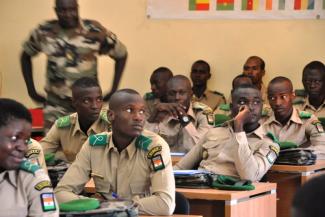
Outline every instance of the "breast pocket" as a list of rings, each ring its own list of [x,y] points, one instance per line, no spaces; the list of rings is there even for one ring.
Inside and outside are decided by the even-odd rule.
[[[94,174],[93,172],[92,177],[94,181],[96,192],[101,193],[103,193],[108,194],[110,191],[110,185],[109,181],[104,179],[104,177],[99,174]]]
[[[148,196],[150,193],[150,184],[147,182],[132,182],[134,183],[130,183],[130,187],[132,195],[132,196],[136,196],[136,195],[140,197]]]

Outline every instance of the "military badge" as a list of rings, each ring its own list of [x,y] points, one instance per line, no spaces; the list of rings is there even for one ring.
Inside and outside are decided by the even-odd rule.
[[[152,158],[151,157],[151,161],[154,171],[158,171],[164,169],[165,167],[161,154],[159,154],[157,155]]]
[[[56,210],[56,206],[54,198],[54,194],[52,193],[44,193],[40,195],[41,198],[42,208],[44,212],[50,211],[54,211]]]
[[[45,188],[52,188],[51,182],[46,180],[44,181],[42,181],[35,185],[34,188],[39,191],[43,190]]]
[[[147,155],[147,158],[150,159],[159,152],[161,152],[162,148],[162,146],[155,146],[157,147],[153,147],[152,150],[151,148]]]

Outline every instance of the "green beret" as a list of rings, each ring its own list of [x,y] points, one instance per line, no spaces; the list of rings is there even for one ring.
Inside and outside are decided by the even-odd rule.
[[[283,142],[279,142],[280,149],[282,150],[282,149],[297,148],[298,146],[296,143],[288,141],[281,141]]]
[[[61,212],[76,212],[92,210],[97,209],[100,205],[100,201],[94,198],[85,198],[83,199],[78,199],[70,201],[65,203],[61,203],[59,204],[59,208]]]
[[[217,188],[223,190],[234,190],[238,191],[245,190],[254,190],[255,188],[251,181],[247,180],[242,180],[234,177],[222,175],[214,175],[212,185],[213,188]]]

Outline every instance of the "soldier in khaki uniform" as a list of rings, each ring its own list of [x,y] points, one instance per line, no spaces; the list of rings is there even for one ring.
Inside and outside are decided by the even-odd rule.
[[[173,74],[169,68],[165,67],[160,67],[156,69],[155,69],[152,74],[150,78],[151,89],[152,91],[145,94],[144,98],[146,107],[146,115],[148,119],[152,113],[156,105],[161,102],[163,103],[167,102],[166,86],[169,79],[173,77]]]
[[[209,121],[213,122],[212,110],[207,106],[201,103],[196,102],[192,104],[191,102],[192,94],[191,85],[189,79],[182,75],[176,75],[167,82],[167,99],[168,103],[162,103],[156,107],[156,111],[153,113],[154,119],[158,117],[161,121],[154,123],[147,123],[145,128],[157,133],[165,139],[169,145],[172,152],[188,152],[208,130],[210,128]]]
[[[46,163],[44,157],[44,152],[42,147],[40,143],[37,141],[33,139],[29,139],[28,144],[28,149],[25,155],[25,156],[30,162],[39,166],[45,171],[47,171]]]
[[[102,109],[103,101],[101,88],[95,79],[84,77],[75,82],[72,87],[73,98],[72,100],[77,112],[70,115],[58,119],[47,134],[41,141],[45,154],[50,153],[55,153],[56,159],[60,159],[66,162],[73,162],[82,145],[90,135],[110,130],[110,125],[107,118],[107,113],[106,109]]]
[[[256,56],[250,56],[246,61],[243,67],[243,74],[251,77],[254,85],[261,91],[263,101],[266,102],[267,102],[267,93],[266,88],[263,82],[263,78],[265,74],[265,64],[264,60],[260,57]]]
[[[168,145],[162,138],[151,132],[143,130],[145,119],[145,107],[144,102],[140,95],[135,91],[130,89],[124,89],[116,92],[112,95],[109,104],[110,109],[108,115],[112,123],[112,133],[105,132],[100,134],[90,136],[86,143],[83,146],[76,159],[59,183],[55,191],[57,197],[60,202],[64,202],[82,197],[78,195],[83,191],[84,186],[88,181],[90,176],[93,178],[97,194],[106,200],[120,198],[134,201],[138,206],[140,214],[159,215],[172,215],[175,205],[175,186],[172,168],[172,164]]]
[[[99,23],[93,20],[80,19],[77,0],[56,0],[55,11],[58,19],[44,22],[31,32],[29,39],[24,43],[21,58],[22,71],[28,91],[29,96],[35,101],[41,103],[46,103],[44,110],[45,128],[49,129],[57,118],[76,112],[71,103],[71,86],[74,81],[82,77],[91,77],[97,79],[97,55],[109,55],[115,62],[115,72],[111,91],[103,99],[108,100],[110,96],[118,87],[126,61],[127,55],[126,47],[118,40],[115,34],[107,30]],[[47,64],[46,83],[45,90],[47,94],[46,99],[36,91],[33,79],[32,63],[31,58],[41,52],[47,56]]]
[[[325,134],[322,126],[316,116],[315,116],[310,113],[301,111],[293,107],[294,94],[292,84],[288,78],[279,76],[271,80],[268,87],[268,96],[270,105],[273,111],[263,122],[263,126],[266,131],[270,131],[277,137],[279,141],[288,141],[296,143],[297,145],[306,147],[311,146],[316,152],[320,158],[325,158]]]
[[[325,118],[325,66],[322,62],[318,61],[313,61],[306,65],[303,71],[303,76],[302,80],[306,93],[306,97],[298,101],[297,106],[301,110],[309,112],[320,118]]]
[[[193,101],[198,102],[205,104],[210,107],[213,111],[217,109],[217,107],[221,104],[225,104],[226,100],[223,94],[219,92],[207,89],[207,83],[210,78],[211,78],[210,67],[208,63],[206,61],[202,60],[198,60],[192,64],[190,76],[193,84],[192,91],[193,89]]]
[[[279,145],[266,136],[266,134],[258,122],[261,116],[262,106],[261,92],[254,86],[241,86],[232,91],[232,102],[231,107],[233,120],[225,123],[223,126],[210,129],[200,141],[180,162],[175,165],[174,169],[192,169],[199,165],[199,169],[203,169],[217,174],[237,177],[253,181],[257,181],[261,179],[274,162],[279,151]]]
[[[31,116],[28,110],[21,104],[15,101],[8,99],[0,99],[0,154],[0,202],[1,200],[0,213],[1,216],[39,216],[58,217],[59,215],[58,207],[56,202],[49,178],[45,172],[36,165],[24,159],[27,150],[28,142],[31,132]]]

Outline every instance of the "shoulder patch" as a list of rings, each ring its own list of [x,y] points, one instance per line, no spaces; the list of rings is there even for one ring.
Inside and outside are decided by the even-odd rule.
[[[320,133],[324,133],[324,130],[322,124],[319,120],[316,120],[312,121],[312,124],[316,127],[318,132]]]
[[[26,158],[28,158],[32,156],[33,155],[37,155],[38,156],[41,150],[39,149],[31,149],[27,150],[27,151],[25,155]]]
[[[21,162],[19,167],[20,169],[30,173],[34,173],[33,174],[38,170],[41,168],[39,166],[32,163],[27,160],[25,160]]]
[[[45,181],[42,181],[36,184],[34,187],[36,190],[40,191],[46,188],[52,188],[51,182],[47,180],[43,180]]]
[[[52,193],[43,193],[39,196],[41,197],[42,208],[44,212],[53,211],[57,210],[56,209],[56,206],[54,197],[54,193],[50,192]]]
[[[152,148],[151,148],[148,153],[147,156],[148,159],[150,159],[154,156],[159,152],[161,152],[162,148],[162,146],[156,146]]]
[[[101,111],[100,114],[100,119],[105,121],[108,122],[110,122],[108,120],[107,111]]]
[[[147,100],[151,100],[155,99],[155,97],[153,93],[151,92],[149,92],[145,94],[144,99]]]
[[[279,144],[279,140],[278,139],[273,133],[269,132],[267,132],[266,136],[268,137],[274,142],[278,144]]]
[[[140,135],[136,140],[135,144],[137,148],[144,149],[142,150],[148,151],[148,148],[151,143],[152,143],[152,139],[142,135]]]
[[[69,115],[67,116],[65,116],[58,119],[57,122],[56,126],[59,128],[63,128],[67,127],[71,125],[71,120]]]
[[[299,113],[299,117],[302,119],[308,119],[313,115],[311,113],[304,111],[300,111]]]
[[[151,161],[154,171],[158,171],[164,169],[165,167],[161,154],[159,154],[157,155],[152,158],[151,157]]]
[[[100,135],[96,134],[98,135],[91,135],[89,138],[89,142],[90,146],[106,146],[108,143],[109,136],[107,135]]]
[[[220,104],[219,109],[223,111],[230,111],[230,104]]]

